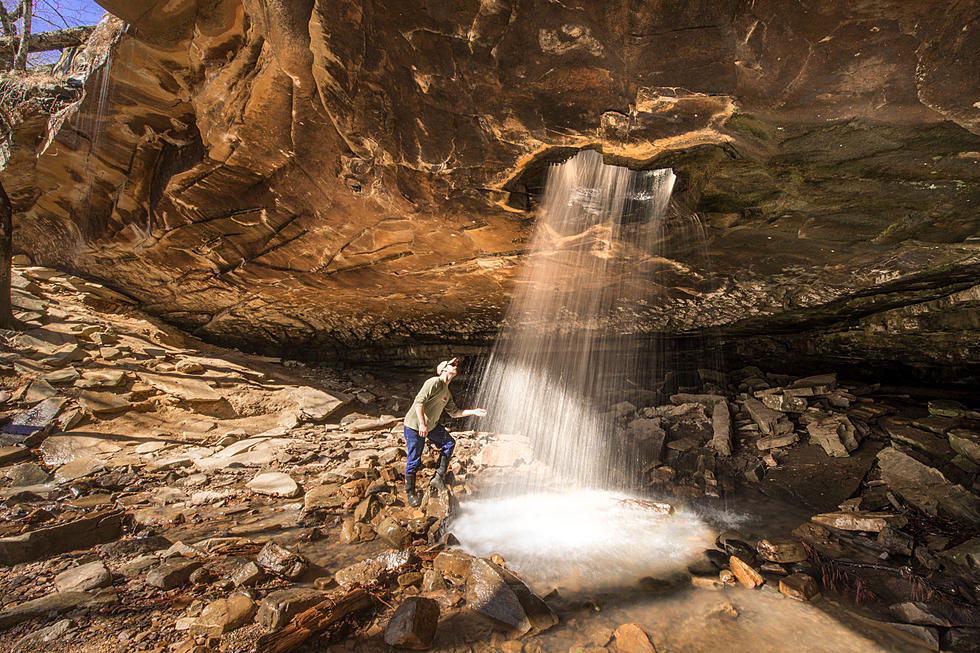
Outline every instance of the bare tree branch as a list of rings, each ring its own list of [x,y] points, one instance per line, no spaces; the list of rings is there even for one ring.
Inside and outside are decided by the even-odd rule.
[[[48,32],[43,32],[31,34],[27,43],[27,52],[38,52],[65,48],[79,45],[85,42],[94,30],[95,25],[74,27]],[[17,36],[10,37],[0,37],[0,57],[5,54],[11,53],[20,46],[21,37]]]

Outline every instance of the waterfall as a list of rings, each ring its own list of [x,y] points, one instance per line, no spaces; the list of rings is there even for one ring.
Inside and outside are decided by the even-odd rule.
[[[517,494],[556,485],[564,489],[623,489],[634,483],[640,461],[637,444],[624,435],[616,419],[617,402],[640,391],[656,366],[645,349],[643,311],[657,300],[657,276],[667,264],[662,254],[664,221],[675,179],[672,170],[639,171],[603,164],[601,154],[587,150],[550,169],[540,218],[531,241],[529,258],[480,383],[478,404],[488,407],[490,417],[480,426],[491,432],[523,436],[528,439],[541,473],[507,484],[508,492]]]
[[[510,568],[541,582],[575,588],[629,585],[645,575],[668,575],[684,567],[714,541],[713,531],[688,507],[669,508],[645,491],[643,467],[658,456],[664,438],[658,421],[643,419],[639,408],[658,404],[677,382],[673,347],[659,336],[667,292],[696,294],[705,278],[670,256],[676,250],[705,249],[699,221],[669,202],[676,178],[671,170],[636,171],[603,164],[600,153],[585,151],[550,169],[538,223],[532,238],[528,261],[477,390],[477,402],[489,410],[479,427],[496,434],[498,444],[510,441],[534,459],[493,477],[497,484],[463,501],[450,526],[465,550],[476,556],[502,555]],[[700,236],[700,245],[687,239]]]

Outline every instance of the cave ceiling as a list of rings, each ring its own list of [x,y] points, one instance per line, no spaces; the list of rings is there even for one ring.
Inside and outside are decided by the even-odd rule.
[[[144,309],[210,340],[307,358],[406,359],[448,347],[481,347],[495,334],[524,260],[547,166],[585,148],[601,151],[607,162],[639,168],[673,167],[678,177],[674,201],[704,224],[704,246],[686,247],[678,233],[670,253],[685,273],[663,283],[658,304],[646,318],[656,329],[678,334],[708,331],[776,355],[791,350],[847,358],[909,359],[915,365],[954,365],[980,361],[976,284],[980,267],[980,19],[977,2],[707,0],[679,1],[423,0],[98,0],[112,14],[80,56],[88,71],[83,99],[50,116],[26,116],[8,138],[2,180],[15,205],[15,247],[42,263],[98,279],[136,299]]]

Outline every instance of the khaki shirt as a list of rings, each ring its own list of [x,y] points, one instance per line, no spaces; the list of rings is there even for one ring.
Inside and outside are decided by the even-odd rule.
[[[438,420],[445,409],[451,415],[455,415],[458,411],[451,394],[446,383],[437,376],[428,379],[423,385],[410,408],[404,420],[405,426],[413,430],[418,431],[420,427],[416,408],[421,405],[424,413],[426,425],[430,431],[438,424]]]

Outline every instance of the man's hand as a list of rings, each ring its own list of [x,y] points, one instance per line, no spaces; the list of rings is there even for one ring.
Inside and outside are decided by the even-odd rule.
[[[483,408],[475,408],[462,411],[461,417],[470,416],[483,417],[487,415],[487,410]]]
[[[420,426],[419,431],[418,431],[421,438],[424,439],[426,438],[429,432],[428,426],[423,423]]]

